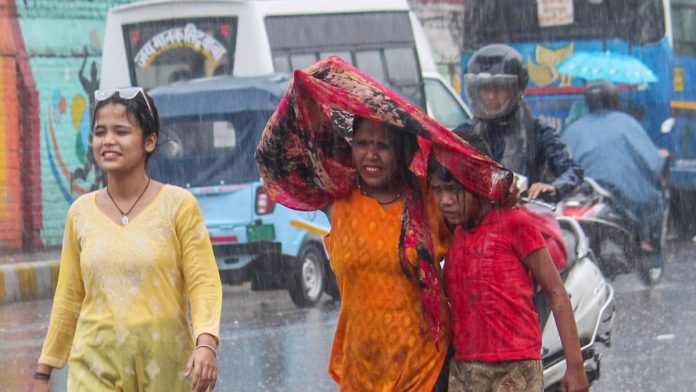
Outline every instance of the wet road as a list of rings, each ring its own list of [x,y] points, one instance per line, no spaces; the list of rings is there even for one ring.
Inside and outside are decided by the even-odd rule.
[[[696,383],[696,357],[693,353],[696,340],[696,244],[689,243],[672,244],[664,279],[655,287],[649,290],[633,275],[620,276],[615,282],[617,310],[612,347],[603,356],[601,379],[593,386],[592,391],[691,391]],[[326,366],[338,308],[337,302],[326,300],[318,308],[297,310],[284,291],[251,292],[245,287],[225,287],[223,322],[221,340],[218,391],[338,391],[326,373]],[[38,301],[0,307],[0,391],[21,391],[28,388],[48,321],[51,301]],[[55,373],[53,391],[65,391],[65,370]]]

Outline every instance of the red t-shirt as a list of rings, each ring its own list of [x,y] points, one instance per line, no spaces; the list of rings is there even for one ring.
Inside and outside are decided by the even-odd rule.
[[[545,246],[543,237],[525,214],[516,209],[498,208],[491,210],[482,220],[479,225],[468,231],[459,226],[455,230],[445,262],[444,275],[447,292],[452,309],[452,328],[454,336],[455,359],[460,360],[472,360],[488,362],[528,359],[540,359],[541,333],[532,299],[535,290],[532,275],[522,262],[530,253]]]

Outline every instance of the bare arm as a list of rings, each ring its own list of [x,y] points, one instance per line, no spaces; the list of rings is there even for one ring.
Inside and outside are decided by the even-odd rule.
[[[562,382],[562,390],[567,392],[584,391],[589,391],[589,384],[584,369],[577,329],[571,303],[558,273],[546,248],[541,248],[529,254],[523,261],[524,265],[532,272],[534,278],[548,297],[562,344],[567,364],[567,369]]]

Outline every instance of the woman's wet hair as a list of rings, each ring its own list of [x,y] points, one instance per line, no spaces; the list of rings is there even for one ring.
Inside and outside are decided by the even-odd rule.
[[[124,99],[117,93],[103,100],[97,101],[92,118],[91,130],[93,131],[99,111],[105,106],[111,104],[119,104],[125,106],[128,117],[134,120],[142,131],[143,141],[154,134],[158,139],[160,132],[160,125],[158,112],[153,99],[144,91],[129,99]],[[146,159],[149,159],[154,150],[148,153]]]
[[[432,177],[437,178],[445,182],[449,182],[456,181],[454,177],[449,170],[444,167],[435,157],[434,154],[431,153],[429,157],[428,164],[428,177]]]

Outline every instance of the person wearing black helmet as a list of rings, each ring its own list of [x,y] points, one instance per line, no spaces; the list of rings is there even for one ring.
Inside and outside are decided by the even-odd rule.
[[[473,124],[475,131],[483,137],[491,148],[492,158],[514,172],[527,176],[531,184],[527,194],[532,199],[542,197],[550,201],[558,201],[574,189],[582,182],[583,170],[571,157],[565,145],[559,138],[556,130],[534,118],[524,101],[523,95],[528,79],[528,73],[522,57],[515,49],[505,45],[493,44],[484,47],[476,51],[468,63],[464,81],[466,95],[474,115]]]
[[[614,206],[624,216],[626,223],[638,233],[642,247],[651,263],[648,278],[651,283],[658,282],[662,272],[660,241],[661,228],[665,207],[659,184],[667,153],[658,150],[640,124],[631,116],[620,111],[620,98],[616,86],[608,81],[591,81],[585,87],[585,101],[589,113],[568,125],[563,131],[561,137],[571,150],[574,158],[582,165],[587,176],[592,178],[609,191],[616,202]]]

